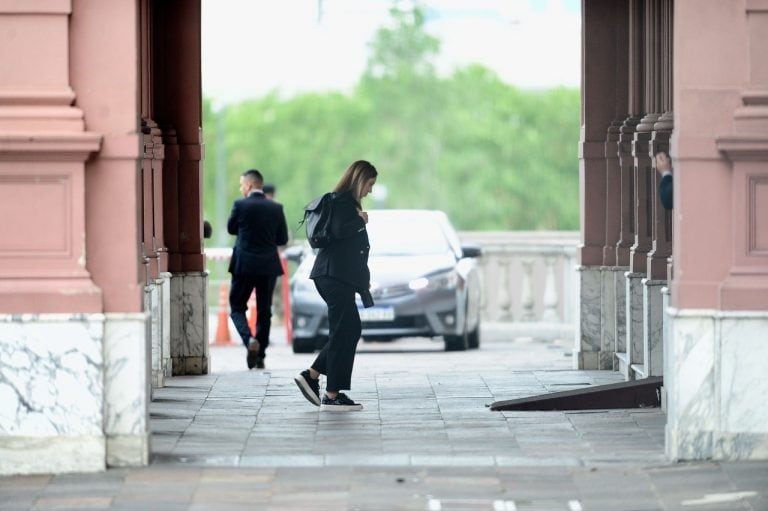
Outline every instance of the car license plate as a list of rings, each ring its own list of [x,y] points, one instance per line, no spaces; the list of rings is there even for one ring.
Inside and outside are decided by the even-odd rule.
[[[394,307],[375,307],[359,309],[359,313],[361,321],[393,321],[395,318]]]

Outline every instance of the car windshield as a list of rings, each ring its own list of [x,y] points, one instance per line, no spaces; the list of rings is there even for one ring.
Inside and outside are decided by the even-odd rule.
[[[371,248],[371,255],[378,256],[391,255],[404,256],[427,255],[441,254],[449,251],[450,248],[439,222],[433,217],[406,214],[400,215],[391,214],[383,215],[370,214],[367,227]]]

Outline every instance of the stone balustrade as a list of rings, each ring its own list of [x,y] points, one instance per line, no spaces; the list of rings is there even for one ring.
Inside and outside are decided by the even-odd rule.
[[[574,336],[576,291],[574,272],[579,234],[575,231],[465,231],[459,233],[462,242],[482,246],[483,254],[479,261],[484,290],[482,308],[483,324],[489,327],[498,328],[511,337],[529,337],[537,339],[570,339]]]

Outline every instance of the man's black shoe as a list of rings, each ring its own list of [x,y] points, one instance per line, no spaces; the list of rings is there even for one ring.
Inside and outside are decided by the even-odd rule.
[[[323,396],[320,408],[321,411],[335,412],[354,411],[358,411],[363,409],[362,404],[356,403],[349,398],[343,393],[338,393],[334,399],[329,398],[327,395]]]
[[[320,406],[321,403],[319,393],[319,380],[311,378],[309,370],[304,370],[299,375],[294,377],[294,380],[306,399],[316,406]]]
[[[263,356],[259,356],[259,350],[260,346],[257,340],[252,337],[249,342],[247,350],[247,363],[248,369],[253,369],[254,367],[263,369],[264,367]],[[261,360],[259,363],[259,358]]]

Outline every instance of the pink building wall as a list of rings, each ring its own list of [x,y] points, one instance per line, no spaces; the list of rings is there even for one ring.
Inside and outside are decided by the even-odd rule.
[[[747,114],[756,120],[752,127],[742,126],[737,117],[745,109],[742,97],[747,91],[756,90],[764,102],[768,96],[768,79],[764,72],[768,39],[766,3],[753,1],[727,2],[679,2],[676,6],[675,60],[677,64],[675,76],[675,131],[672,143],[676,170],[675,203],[675,280],[672,290],[672,304],[682,308],[741,310],[768,310],[768,246],[765,242],[768,225],[768,216],[760,214],[765,195],[766,163],[766,115],[762,107],[754,107]],[[756,146],[748,157],[738,148],[737,136],[756,137]],[[691,59],[692,54],[706,55],[707,59]],[[703,240],[707,240],[706,252],[701,249]],[[752,163],[739,163],[744,157]]]
[[[101,310],[102,296],[99,288],[93,282],[86,263],[84,189],[84,160],[100,148],[100,135],[85,128],[83,110],[72,104],[76,94],[71,87],[69,61],[69,1],[26,2],[15,0],[3,0],[0,5],[0,36],[0,135],[0,211],[5,219],[0,230],[0,312],[97,312]]]
[[[102,149],[86,163],[86,242],[87,264],[94,281],[103,292],[103,312],[138,312],[143,310],[143,281],[140,277],[137,247],[139,230],[137,164],[141,154],[141,135],[138,131],[137,120],[139,90],[138,75],[138,24],[125,21],[138,19],[138,4],[132,1],[106,2],[96,0],[72,0],[70,65],[72,86],[77,92],[76,104],[86,112],[87,128],[102,135]]]

